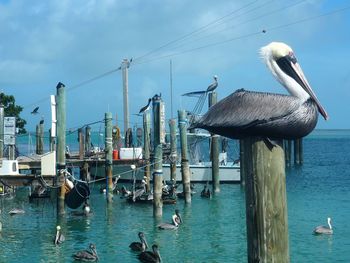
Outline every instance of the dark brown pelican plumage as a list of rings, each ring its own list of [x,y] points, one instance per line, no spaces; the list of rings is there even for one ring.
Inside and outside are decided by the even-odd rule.
[[[325,119],[328,119],[328,115],[316,97],[304,75],[295,57],[292,49],[287,45],[282,43],[273,42],[261,49],[261,54],[270,70],[277,80],[288,90],[291,95],[285,95],[261,92],[246,91],[242,89],[235,92],[212,106],[206,114],[199,120],[193,124],[190,128],[203,128],[213,133],[236,139],[243,138],[247,136],[259,136],[277,139],[293,139],[305,136],[311,132],[316,125],[319,111]]]
[[[93,262],[99,260],[96,249],[96,247],[93,243],[89,244],[89,248],[86,250],[79,251],[74,254],[73,257],[76,260],[80,261]]]
[[[138,257],[141,262],[148,263],[158,263],[162,262],[162,260],[159,251],[158,246],[154,244],[152,247],[153,252],[149,251],[145,251],[138,255]]]
[[[148,247],[148,245],[143,232],[139,232],[138,235],[139,237],[141,242],[132,242],[129,246],[133,251],[137,251],[141,252],[145,251]]]

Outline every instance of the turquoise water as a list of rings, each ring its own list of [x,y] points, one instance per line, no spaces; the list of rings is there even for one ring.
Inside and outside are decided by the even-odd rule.
[[[22,188],[14,199],[0,198],[0,220],[3,224],[3,229],[0,235],[0,262],[73,262],[72,255],[75,251],[86,248],[89,242],[95,243],[101,262],[138,262],[135,253],[131,252],[128,246],[131,242],[138,240],[137,233],[143,230],[149,244],[158,243],[163,262],[246,262],[246,241],[244,192],[240,185],[221,185],[221,192],[210,200],[200,198],[199,194],[194,195],[191,205],[186,206],[182,199],[175,205],[164,205],[162,219],[153,218],[153,205],[128,204],[116,195],[112,205],[108,209],[104,195],[99,193],[100,185],[93,185],[91,200],[93,215],[89,217],[79,217],[71,215],[71,210],[67,209],[66,218],[60,223],[67,240],[61,245],[56,247],[51,243],[55,233],[56,219],[55,201],[43,200],[28,204],[27,190]],[[349,226],[350,214],[350,131],[317,131],[304,140],[304,165],[300,167],[293,166],[287,170],[287,189],[290,256],[291,262],[350,262],[350,230]],[[177,231],[162,231],[157,229],[156,225],[161,222],[169,222],[175,208],[179,208],[185,222]],[[312,231],[315,226],[325,224],[328,216],[332,217],[334,228],[334,236],[313,236]],[[10,216],[6,213],[14,207],[25,208],[25,215]],[[198,193],[203,187],[198,184],[196,188]]]

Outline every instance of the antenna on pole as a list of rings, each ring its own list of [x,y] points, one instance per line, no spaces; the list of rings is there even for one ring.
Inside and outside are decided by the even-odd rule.
[[[170,60],[170,88],[171,104],[171,118],[173,118],[173,93],[172,78],[172,60]]]
[[[129,63],[128,59],[123,59],[121,67],[122,69],[123,90],[123,102],[124,120],[124,133],[128,130],[129,126],[129,111],[128,92],[128,69],[130,65],[130,61]]]

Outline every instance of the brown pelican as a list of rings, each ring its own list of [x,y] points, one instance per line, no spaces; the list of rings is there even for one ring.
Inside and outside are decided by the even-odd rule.
[[[155,243],[152,247],[153,252],[149,251],[145,251],[139,254],[138,257],[141,262],[150,263],[158,263],[162,262],[162,260],[159,251],[158,247]]]
[[[293,139],[305,136],[313,130],[317,122],[318,110],[327,121],[328,115],[320,103],[305,77],[295,57],[292,49],[286,44],[277,42],[273,42],[261,49],[261,54],[267,66],[275,77],[288,91],[291,95],[284,95],[261,92],[246,91],[242,89],[235,92],[212,106],[206,114],[199,120],[193,124],[190,128],[203,128],[213,133],[236,139],[248,136],[261,136],[265,138],[284,139]]]
[[[144,252],[148,247],[148,245],[143,232],[139,232],[138,235],[140,239],[141,242],[133,242],[128,246],[134,251]]]
[[[177,210],[176,208],[175,213],[172,217],[172,223],[162,223],[158,225],[158,228],[164,230],[173,230],[177,229],[182,222],[182,218],[178,209]]]
[[[73,257],[75,260],[82,261],[89,261],[91,262],[99,260],[96,249],[96,247],[93,243],[89,244],[89,248],[86,250],[79,251],[74,254]]]
[[[318,234],[333,234],[333,231],[331,223],[331,219],[329,216],[327,219],[328,226],[318,226],[314,229],[313,233],[317,235]]]
[[[204,187],[202,191],[201,192],[201,197],[210,198],[211,196],[210,190],[206,188],[208,187],[205,185],[204,186]]]
[[[60,229],[61,231],[61,227],[58,225],[56,228],[56,233],[54,241],[55,246],[56,245],[58,245],[64,242],[65,241],[65,237],[64,236],[61,232]]]

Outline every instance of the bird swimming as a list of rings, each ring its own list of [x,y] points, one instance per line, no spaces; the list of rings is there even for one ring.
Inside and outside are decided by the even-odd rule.
[[[148,104],[140,109],[139,114],[143,113],[149,109],[150,105],[150,104],[152,100],[150,97],[148,100]]]
[[[204,116],[191,125],[190,129],[197,128],[202,128],[219,135],[234,139],[239,139],[250,136],[260,136],[265,138],[282,139],[295,139],[303,137],[310,133],[316,125],[318,117],[318,111],[327,121],[328,115],[311,88],[301,68],[298,63],[293,51],[288,45],[278,42],[272,42],[261,49],[261,55],[270,71],[274,76],[288,91],[291,95],[286,95],[263,92],[246,91],[242,89],[238,90],[212,106]]]
[[[60,229],[61,231],[61,227],[58,225],[56,228],[56,234],[54,240],[54,244],[57,245],[63,243],[65,241],[65,237],[64,236],[61,232]]]
[[[129,246],[133,251],[137,251],[144,252],[148,247],[147,240],[146,242],[145,236],[143,232],[139,232],[138,235],[140,239],[141,242],[132,242]]]
[[[158,247],[155,243],[153,246],[152,244],[152,252],[150,251],[145,251],[139,254],[138,257],[141,262],[150,263],[158,263],[162,262],[162,260],[159,251]]]
[[[331,223],[331,219],[329,216],[327,219],[328,226],[318,226],[314,229],[313,233],[317,235],[320,234],[329,234],[329,235],[333,234],[333,231]]]
[[[172,223],[162,223],[158,225],[158,228],[164,230],[173,230],[177,229],[182,222],[182,218],[178,209],[177,210],[176,208],[175,213],[172,217]]]
[[[89,244],[89,248],[86,250],[79,251],[74,254],[73,257],[75,260],[82,261],[87,261],[91,262],[99,260],[99,258],[97,254],[96,247],[93,243]]]

